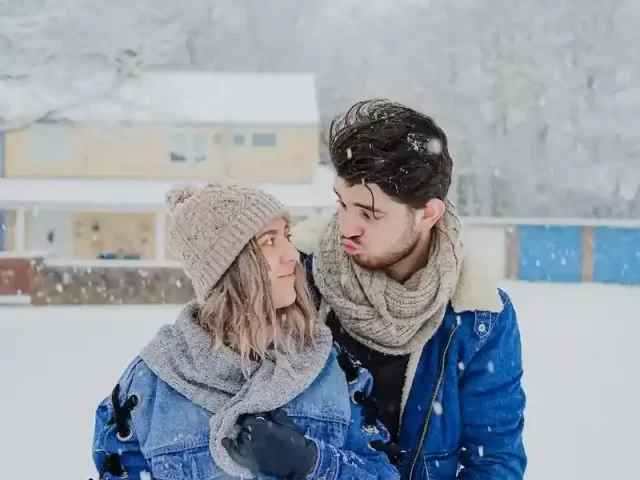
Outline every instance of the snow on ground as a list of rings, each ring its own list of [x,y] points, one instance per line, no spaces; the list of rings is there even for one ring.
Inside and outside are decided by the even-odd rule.
[[[637,340],[640,335],[640,322],[636,315],[640,308],[640,288],[596,285],[557,285],[508,282],[504,284],[518,310],[524,346],[525,386],[529,398],[525,439],[530,459],[527,480],[591,480],[607,478],[632,478],[636,469],[633,463],[637,450],[637,433],[640,429]],[[96,474],[90,456],[94,408],[102,398],[110,393],[121,372],[162,323],[172,322],[180,306],[138,306],[56,307],[0,306],[0,479],[84,480]]]

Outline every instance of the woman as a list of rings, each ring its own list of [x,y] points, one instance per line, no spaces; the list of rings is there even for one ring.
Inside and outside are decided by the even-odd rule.
[[[344,364],[326,326],[316,323],[315,311],[300,269],[298,253],[288,240],[288,218],[283,205],[265,192],[242,186],[211,184],[202,189],[172,190],[167,197],[174,220],[169,233],[168,245],[191,279],[197,299],[186,306],[172,326],[164,326],[126,370],[110,396],[97,409],[93,449],[94,462],[105,480],[125,477],[180,480],[224,478],[349,479],[391,479],[400,477],[383,453],[374,449],[389,439],[384,426],[366,420],[367,396],[371,389],[371,378],[365,370],[348,365],[349,383],[337,360]]]

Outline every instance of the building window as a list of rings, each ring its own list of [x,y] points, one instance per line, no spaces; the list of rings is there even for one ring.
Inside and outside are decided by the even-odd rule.
[[[28,131],[28,141],[29,155],[32,162],[37,163],[64,163],[70,161],[71,152],[68,126],[55,124],[37,123],[31,126]]]
[[[205,134],[201,133],[187,134],[189,133],[175,133],[171,135],[170,148],[170,158],[171,162],[177,162],[181,163],[189,161],[200,162],[206,161],[208,156],[207,137]]]
[[[233,137],[233,145],[236,146],[245,146],[246,142],[246,138],[245,135],[241,134],[235,134]]]
[[[173,134],[171,137],[171,146],[170,157],[172,162],[186,162],[188,155],[188,143],[186,134]]]
[[[463,174],[458,176],[457,188],[456,189],[457,203],[461,215],[466,216],[472,216],[476,214],[478,207],[476,177],[474,174]]]
[[[207,138],[203,133],[198,133],[193,136],[192,141],[192,159],[196,162],[201,162],[206,160],[207,156]]]
[[[252,136],[252,143],[254,147],[275,147],[276,143],[276,138],[275,134],[269,133],[257,133]]]

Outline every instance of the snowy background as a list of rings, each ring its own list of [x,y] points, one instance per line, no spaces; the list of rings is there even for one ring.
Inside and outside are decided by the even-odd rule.
[[[528,397],[525,437],[530,463],[526,478],[530,480],[589,480],[634,478],[640,421],[637,347],[640,327],[635,314],[640,304],[640,288],[597,285],[561,285],[506,282],[502,285],[511,295],[518,312],[523,341],[524,384]],[[162,324],[173,322],[180,306],[22,307],[0,307],[0,378],[2,401],[0,412],[0,478],[34,480],[84,480],[95,473],[91,459],[91,443],[94,410],[101,399],[109,394],[126,366]]]
[[[0,132],[23,128],[38,120],[54,120],[58,111],[99,99],[116,89],[124,76],[163,69],[244,72],[312,72],[317,78],[323,123],[356,101],[371,97],[387,97],[432,114],[447,132],[458,178],[466,178],[473,195],[461,208],[466,215],[502,217],[640,219],[640,3],[636,0],[333,0],[302,2],[298,0],[184,0],[0,0]],[[527,480],[595,480],[639,477],[634,463],[640,428],[640,385],[636,345],[640,336],[640,288],[607,285],[504,282],[518,311],[524,347],[525,388],[528,396],[525,439],[530,461]],[[94,408],[112,389],[122,370],[162,324],[172,322],[180,306],[149,306],[52,307],[0,306],[0,480],[83,480],[96,474],[90,458]],[[492,189],[474,188],[475,179],[490,177]]]
[[[78,105],[113,89],[117,83],[92,80],[95,73],[116,70],[140,72],[161,68],[188,70],[314,72],[318,79],[321,112],[325,122],[355,101],[370,97],[388,97],[426,111],[437,119],[448,133],[458,172],[492,177],[499,187],[497,194],[481,188],[467,208],[469,215],[556,217],[640,217],[640,131],[637,127],[640,110],[640,5],[636,0],[405,0],[394,1],[336,0],[303,3],[298,0],[184,0],[110,0],[0,0],[0,130],[21,126],[37,118],[51,117],[59,106]]]

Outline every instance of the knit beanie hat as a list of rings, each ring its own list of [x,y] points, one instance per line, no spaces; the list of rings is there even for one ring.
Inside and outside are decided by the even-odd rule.
[[[270,222],[281,217],[288,218],[288,214],[283,204],[273,196],[257,189],[246,186],[218,183],[211,183],[202,188],[189,187],[170,190],[166,195],[173,221],[169,229],[168,242],[169,250],[180,263],[192,282],[198,302],[202,304],[206,301],[212,289],[234,261],[238,255],[254,236]]]

